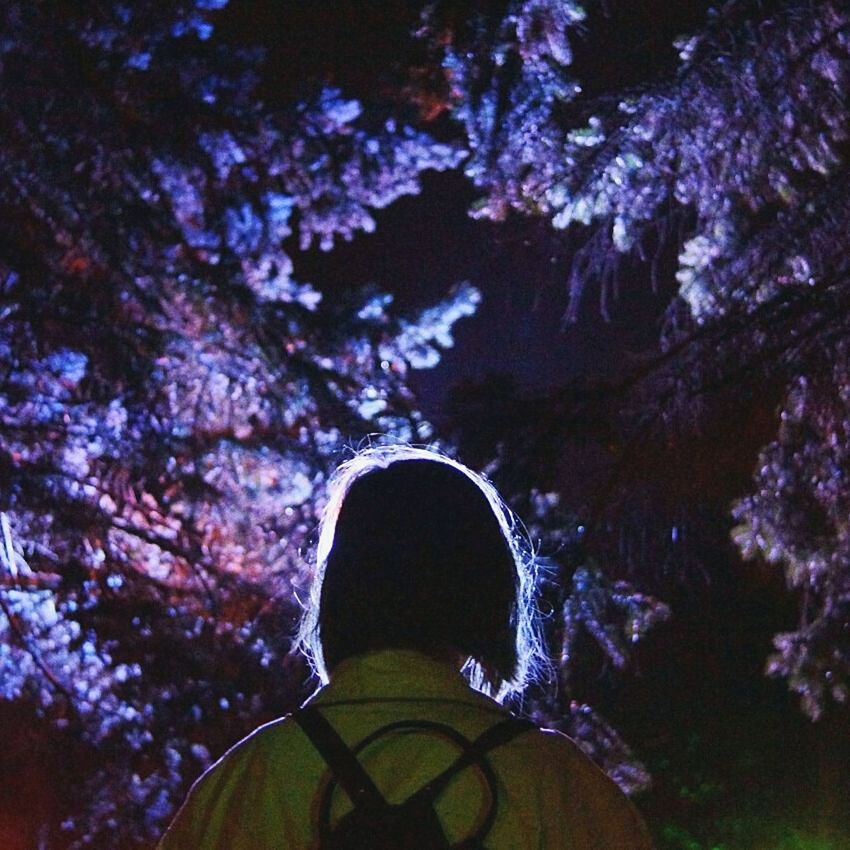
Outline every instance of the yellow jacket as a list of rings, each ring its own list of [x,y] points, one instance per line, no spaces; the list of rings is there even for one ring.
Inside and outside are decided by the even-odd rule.
[[[298,850],[316,847],[316,814],[318,792],[329,772],[325,762],[294,721],[284,718],[262,726],[230,750],[198,779],[159,846],[160,850]],[[487,754],[498,781],[497,816],[484,844],[489,850],[535,848],[581,850],[651,850],[652,845],[643,821],[623,793],[568,737],[556,732],[530,731]],[[350,747],[379,727],[401,719],[425,719],[449,724],[472,741],[506,714],[506,709],[471,688],[451,664],[408,650],[386,650],[348,659],[336,667],[329,683],[311,699]],[[458,747],[434,734],[419,732],[384,735],[360,754],[360,760],[388,802],[402,802],[456,759]],[[455,844],[471,834],[487,803],[487,789],[477,768],[471,767],[456,775],[435,805],[448,840]],[[352,806],[344,791],[336,787],[331,812],[332,823]]]

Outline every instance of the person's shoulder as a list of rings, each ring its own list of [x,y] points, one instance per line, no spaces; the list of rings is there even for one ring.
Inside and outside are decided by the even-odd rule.
[[[213,773],[235,768],[257,759],[273,758],[276,752],[286,752],[294,735],[298,734],[290,714],[267,722],[257,727],[226,750],[205,772],[199,779],[197,784],[210,777]]]
[[[294,721],[290,713],[262,724],[257,727],[228,750],[223,757],[242,756],[287,746],[294,736],[299,734],[297,725]]]
[[[286,760],[286,753],[291,750],[292,735],[297,734],[288,716],[263,724],[232,746],[195,781],[157,850],[169,850],[188,847],[201,848],[224,846],[229,824],[249,822],[264,789],[272,783],[266,782]]]
[[[273,760],[276,753],[285,752],[295,724],[290,721],[290,716],[284,716],[261,725],[227,749],[225,753],[204,772],[194,785],[190,794],[196,794],[202,786],[212,787],[219,784],[227,777],[233,777],[251,769],[257,761]]]
[[[568,785],[572,794],[581,794],[602,795],[618,801],[627,802],[626,796],[616,784],[584,751],[577,742],[562,732],[544,728],[533,729],[529,735],[521,735],[517,740],[525,751],[516,753],[529,767],[544,774],[559,776],[562,784]]]
[[[605,846],[622,850],[648,850],[653,846],[646,825],[634,805],[622,790],[582,749],[575,741],[563,733],[555,730],[538,729],[517,738],[516,760],[523,765],[523,769],[535,777],[544,794],[552,795],[552,806],[564,811],[579,835],[584,828],[588,834],[604,834],[607,842]]]
[[[539,753],[541,758],[561,758],[569,760],[575,760],[582,763],[588,761],[588,757],[573,739],[556,729],[548,729],[534,725],[529,728],[528,733],[517,737],[517,742],[524,745],[530,750]]]

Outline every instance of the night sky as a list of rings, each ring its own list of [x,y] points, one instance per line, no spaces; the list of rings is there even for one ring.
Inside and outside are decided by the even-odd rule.
[[[196,728],[209,735],[196,762],[184,755],[185,774],[165,777],[171,792],[185,784],[217,747],[216,755],[248,731],[244,725],[288,711],[300,696],[290,683],[307,675],[290,656],[276,617],[295,622],[296,561],[311,544],[316,519],[311,501],[321,490],[324,472],[310,466],[314,435],[325,428],[323,403],[346,424],[362,425],[369,417],[355,418],[359,398],[322,395],[312,421],[310,383],[291,376],[306,363],[303,374],[352,378],[349,386],[390,393],[401,384],[412,388],[423,415],[470,466],[494,465],[497,485],[532,516],[529,488],[558,490],[563,497],[562,529],[545,528],[551,549],[541,552],[562,570],[543,590],[562,607],[571,590],[556,585],[569,571],[596,559],[626,597],[652,596],[671,606],[673,617],[640,635],[621,670],[589,634],[579,635],[569,699],[591,705],[632,747],[654,782],[637,800],[665,850],[749,850],[748,835],[770,836],[751,850],[842,850],[850,781],[850,724],[845,704],[815,723],[806,717],[785,678],[769,678],[764,671],[774,635],[800,625],[800,593],[789,591],[781,566],[761,558],[744,563],[732,538],[731,504],[753,490],[761,449],[776,439],[779,408],[788,385],[784,375],[763,381],[751,373],[737,384],[694,393],[692,414],[670,415],[671,427],[642,426],[640,418],[666,390],[662,383],[629,381],[659,357],[665,310],[678,290],[676,278],[680,238],[693,223],[686,213],[677,220],[681,232],[662,244],[654,276],[647,261],[623,254],[614,275],[615,294],[603,304],[599,280],[589,280],[574,319],[568,320],[570,269],[592,227],[574,223],[566,230],[555,230],[546,215],[524,217],[512,210],[503,222],[473,219],[468,213],[482,193],[457,168],[423,173],[420,194],[404,196],[374,212],[375,232],[356,232],[349,243],[337,238],[332,251],[299,250],[297,229],[282,245],[294,263],[293,281],[314,285],[323,294],[323,308],[368,287],[391,293],[401,315],[413,318],[462,282],[470,282],[484,297],[474,316],[462,318],[452,329],[454,342],[433,369],[398,368],[399,381],[364,342],[354,355],[345,346],[317,370],[309,346],[326,338],[309,323],[322,314],[293,308],[299,320],[286,324],[292,298],[280,312],[259,300],[240,282],[231,290],[224,263],[205,267],[216,283],[176,299],[186,311],[179,333],[164,325],[185,347],[173,361],[196,369],[205,390],[214,383],[193,358],[192,342],[222,374],[227,373],[222,405],[232,422],[199,391],[198,411],[208,401],[208,417],[166,435],[158,478],[132,455],[141,484],[122,468],[110,478],[127,503],[95,501],[92,510],[68,511],[68,540],[83,540],[92,553],[111,532],[108,521],[147,512],[155,531],[144,529],[144,558],[156,563],[172,546],[181,558],[178,535],[197,518],[201,532],[212,531],[192,553],[207,553],[220,543],[226,568],[219,577],[221,612],[180,587],[177,592],[154,567],[157,591],[122,594],[122,581],[135,581],[133,556],[126,556],[127,574],[105,578],[92,566],[74,560],[55,585],[70,588],[71,610],[91,619],[109,637],[132,632],[145,659],[155,658],[156,716],[184,719],[197,712]],[[221,10],[206,11],[223,43],[264,47],[267,55],[258,87],[264,102],[282,112],[313,97],[318,82],[362,102],[367,122],[370,108],[391,103],[415,123],[417,110],[405,101],[405,81],[430,62],[422,42],[409,38],[423,4],[401,0],[285,3],[274,0],[233,0]],[[125,378],[122,368],[157,378],[177,398],[183,385],[170,385],[163,352],[155,364],[144,361],[160,340],[139,335],[141,355],[105,365],[67,351],[49,337],[54,321],[70,350],[77,328],[65,329],[60,320],[78,310],[99,329],[132,327],[134,302],[88,289],[91,257],[61,252],[58,264],[71,281],[66,302],[47,294],[44,322],[35,298],[26,317],[43,337],[34,332],[32,385],[62,406],[78,392],[114,393],[116,401],[132,399],[158,436],[168,431],[167,418],[145,417],[145,380]],[[599,0],[571,39],[574,73],[588,98],[618,97],[673,78],[678,62],[674,38],[701,29],[711,14],[709,2],[673,3],[662,0]],[[39,818],[58,834],[67,781],[73,770],[94,772],[97,748],[73,739],[65,716],[57,726],[32,696],[32,702],[0,700],[0,720],[16,730],[7,754],[0,759],[0,850],[12,819],[3,811],[21,808],[24,797],[36,800],[27,828],[35,835]],[[278,363],[280,399],[295,398],[291,420],[258,426],[267,400],[263,374],[256,382],[259,413],[242,421],[242,372],[253,380],[255,362]],[[39,247],[41,234],[24,213],[1,236],[15,258]],[[285,478],[302,481],[301,493],[292,495],[279,525],[259,510],[280,515],[277,485],[278,457]],[[507,0],[481,0],[477,3],[446,3],[453,27],[464,30],[459,11],[473,6],[496,17],[504,12]],[[426,127],[437,139],[452,140],[464,135],[449,115],[439,111]],[[97,468],[101,455],[67,451],[57,436],[59,462]],[[282,587],[266,598],[266,586],[250,584],[267,569],[266,554]],[[163,766],[146,753],[132,769],[144,782]],[[11,478],[21,460],[27,498],[29,456],[24,449],[0,471]],[[252,319],[272,317],[253,359]],[[241,630],[260,636],[256,644],[229,642]],[[169,527],[166,520],[175,504],[188,512]],[[785,4],[753,1],[762,15]],[[180,744],[193,753],[198,742],[181,732]],[[172,652],[172,646],[191,646],[188,659]],[[357,353],[375,372],[357,372]],[[105,609],[89,615],[86,606],[93,598]],[[98,802],[101,822],[114,800]],[[34,533],[43,533],[38,512],[32,510]],[[224,507],[203,501],[213,489]],[[302,342],[308,354],[287,360]],[[208,675],[207,665],[217,674],[221,652],[221,682]],[[327,433],[341,434],[329,413]],[[711,843],[719,829],[731,843]],[[45,426],[48,442],[63,429]],[[97,705],[100,692],[95,688],[85,698]],[[233,251],[231,272],[244,257]],[[267,536],[242,539],[245,529]],[[293,348],[280,355],[282,336]],[[51,511],[58,488],[47,491]],[[104,416],[92,415],[94,434]],[[11,789],[20,774],[22,791]],[[74,651],[86,640],[73,638]],[[43,781],[49,772],[62,780]],[[154,289],[150,304],[163,294]]]
[[[639,356],[657,350],[660,315],[670,296],[673,280],[659,276],[658,292],[653,292],[646,265],[625,260],[620,278],[620,298],[610,307],[607,321],[601,316],[598,292],[589,286],[577,323],[566,322],[571,245],[541,222],[515,216],[505,225],[473,220],[466,214],[477,192],[459,173],[425,175],[421,195],[401,199],[376,215],[376,232],[356,235],[351,244],[339,243],[332,252],[295,254],[296,273],[327,291],[371,284],[394,294],[399,305],[414,312],[444,295],[454,283],[468,280],[481,290],[484,300],[476,315],[456,326],[455,345],[433,370],[412,373],[412,383],[422,397],[423,410],[439,423],[450,388],[506,374],[529,392],[557,386],[578,378],[616,378]],[[270,103],[297,94],[304,79],[322,77],[351,95],[365,98],[386,79],[420,57],[410,54],[409,33],[421,6],[411,2],[320,2],[303,9],[279,9],[265,0],[227,6],[220,15],[220,25],[239,42],[264,45],[269,52],[264,88]],[[607,15],[591,9],[583,39],[576,41],[574,69],[587,93],[651,82],[674,69],[676,57],[672,39],[700,25],[710,3],[673,4],[654,1],[637,3],[610,3]],[[671,277],[674,256],[665,258]]]

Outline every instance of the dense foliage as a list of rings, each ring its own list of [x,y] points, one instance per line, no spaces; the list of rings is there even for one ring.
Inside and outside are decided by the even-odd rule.
[[[362,115],[359,103],[323,88],[285,112],[265,112],[253,93],[258,57],[212,43],[207,2],[160,4],[5,4],[3,14],[2,245],[0,444],[2,531],[0,686],[4,700],[27,699],[99,754],[64,826],[74,837],[103,846],[149,844],[214,749],[303,697],[306,673],[286,656],[323,481],[346,447],[373,432],[414,442],[431,437],[404,382],[407,369],[434,366],[457,318],[473,312],[479,294],[465,285],[418,317],[390,316],[390,297],[373,290],[328,300],[296,277],[282,241],[295,232],[303,248],[316,238],[324,248],[374,224],[369,212],[417,189],[421,170],[456,166],[460,152],[392,119]]]
[[[710,12],[704,31],[678,38],[679,67],[671,79],[586,98],[572,74],[570,41],[586,14],[576,3],[540,2],[513,3],[497,27],[483,19],[462,45],[449,44],[443,58],[455,115],[462,121],[474,153],[463,168],[484,194],[474,212],[500,221],[512,210],[546,218],[556,230],[584,228],[584,239],[572,262],[570,317],[574,319],[586,282],[598,280],[606,314],[623,256],[633,255],[651,264],[654,285],[659,259],[673,247],[678,253],[676,280],[661,339],[663,355],[625,383],[623,407],[644,427],[679,427],[683,417],[693,421],[711,393],[736,384],[743,393],[776,381],[786,387],[778,439],[761,453],[753,494],[737,502],[735,539],[745,557],[759,556],[783,565],[789,586],[800,591],[800,628],[777,636],[769,671],[786,676],[810,715],[817,717],[831,699],[845,703],[850,682],[850,565],[845,518],[850,491],[846,453],[848,431],[846,339],[848,328],[848,115],[845,95],[850,77],[850,16],[842,3],[729,2]]]
[[[730,2],[711,14],[703,31],[678,40],[679,68],[671,77],[616,92],[585,94],[574,67],[574,42],[606,7],[559,0],[431,3],[411,14],[410,77],[363,102],[318,77],[273,105],[261,97],[264,56],[260,49],[231,46],[212,27],[227,0],[39,2],[5,4],[1,14],[0,195],[0,699],[27,704],[78,744],[90,769],[62,826],[68,841],[99,846],[148,846],[194,776],[234,738],[299,702],[308,674],[287,652],[326,476],[349,447],[372,435],[416,442],[437,439],[408,386],[409,370],[435,367],[458,319],[473,314],[481,294],[466,283],[418,315],[401,315],[387,293],[340,286],[326,293],[297,276],[298,253],[375,229],[375,211],[419,190],[422,171],[461,169],[481,194],[471,214],[497,222],[535,216],[575,250],[570,281],[572,319],[588,282],[598,281],[607,313],[625,256],[646,261],[658,286],[665,254],[679,255],[658,356],[624,381],[606,409],[619,406],[625,445],[637,431],[687,429],[716,391],[770,381],[784,388],[778,437],[762,450],[753,490],[733,507],[741,554],[781,564],[802,605],[799,628],[777,636],[770,671],[787,677],[813,717],[847,696],[850,673],[850,576],[846,519],[850,499],[847,223],[847,112],[843,96],[850,72],[850,17],[840,4]],[[486,469],[517,507],[550,562],[543,586],[547,636],[560,653],[559,688],[539,689],[527,707],[541,720],[569,731],[628,789],[644,788],[649,778],[614,729],[575,696],[570,679],[578,644],[589,639],[616,670],[628,669],[631,646],[670,611],[620,576],[607,576],[582,541],[613,515],[586,516],[501,444]],[[619,511],[622,553],[636,527],[647,536],[653,505]],[[676,542],[688,522],[649,529]]]

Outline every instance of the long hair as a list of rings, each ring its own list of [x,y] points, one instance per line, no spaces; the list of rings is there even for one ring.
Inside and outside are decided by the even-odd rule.
[[[532,550],[517,520],[488,481],[460,463],[433,450],[395,445],[367,448],[340,466],[330,479],[327,504],[321,521],[316,554],[316,570],[296,640],[322,682],[344,658],[382,648],[410,648],[433,654],[456,653],[468,658],[463,670],[472,685],[501,699],[520,693],[544,661],[534,604],[536,572]]]

